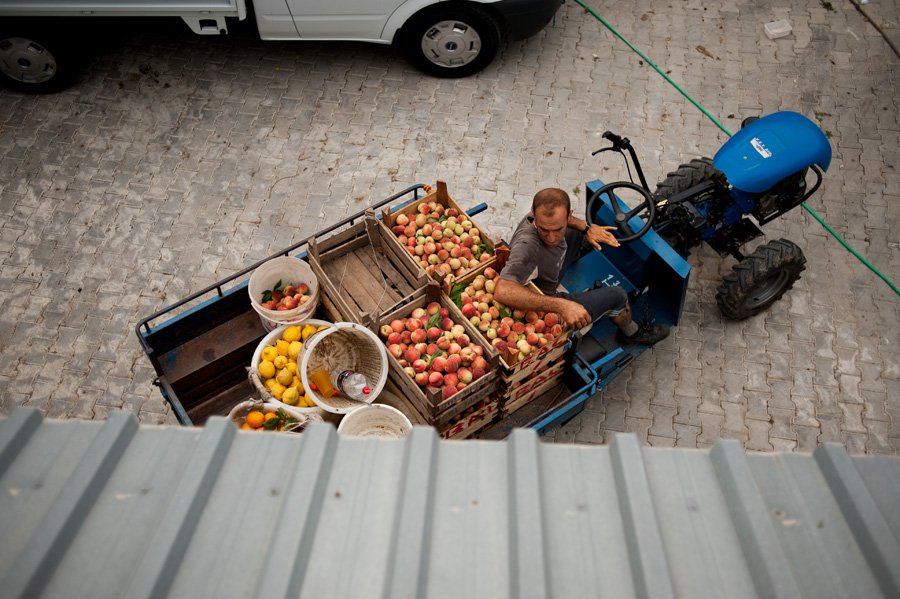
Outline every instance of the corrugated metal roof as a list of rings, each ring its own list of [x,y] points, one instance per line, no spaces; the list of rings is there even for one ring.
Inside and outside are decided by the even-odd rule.
[[[722,441],[709,451],[641,447],[633,435],[620,435],[607,447],[545,444],[531,430],[517,430],[507,441],[440,441],[431,428],[417,427],[407,440],[341,439],[330,425],[317,425],[301,435],[241,433],[224,418],[212,418],[205,428],[141,427],[127,414],[114,414],[107,422],[43,421],[35,410],[19,409],[0,424],[0,590],[3,597],[467,597],[849,597],[900,596],[900,457],[851,457],[838,445],[823,445],[813,454],[745,454],[736,441]]]

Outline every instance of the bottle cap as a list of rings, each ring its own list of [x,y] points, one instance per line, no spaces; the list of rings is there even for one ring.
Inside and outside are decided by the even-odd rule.
[[[365,386],[364,388],[363,386],[362,393],[365,395],[367,395],[371,393],[371,388],[367,386]]]

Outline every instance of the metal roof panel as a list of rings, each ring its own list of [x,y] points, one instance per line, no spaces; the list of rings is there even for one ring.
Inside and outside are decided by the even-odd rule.
[[[641,447],[633,435],[618,435],[609,447],[545,444],[531,430],[516,430],[507,441],[441,441],[431,428],[416,427],[406,440],[341,439],[330,425],[312,426],[300,436],[239,432],[225,418],[210,419],[205,428],[139,427],[131,415],[113,414],[107,422],[43,421],[36,411],[20,408],[0,423],[0,586],[7,597],[246,597],[583,597],[897,596],[900,555],[900,457],[849,457],[839,445],[823,445],[813,454],[746,454],[735,441],[722,441],[709,451]]]

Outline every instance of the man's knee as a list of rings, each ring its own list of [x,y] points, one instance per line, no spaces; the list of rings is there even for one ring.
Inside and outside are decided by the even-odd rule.
[[[612,308],[618,310],[624,309],[628,303],[628,295],[626,291],[620,286],[609,287],[610,290],[614,291],[615,303],[616,308]]]

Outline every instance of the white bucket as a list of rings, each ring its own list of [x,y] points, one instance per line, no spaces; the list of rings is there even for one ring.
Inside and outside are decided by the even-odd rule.
[[[280,256],[264,263],[252,273],[248,285],[248,291],[253,309],[258,313],[265,328],[270,331],[284,323],[296,323],[309,318],[317,307],[319,296],[319,288],[317,279],[311,268],[305,261],[289,256]],[[309,287],[310,300],[300,306],[291,310],[280,311],[266,309],[261,306],[261,299],[264,292],[273,288],[279,280],[285,283],[297,284],[304,283]]]
[[[412,423],[404,414],[395,408],[382,404],[373,404],[360,407],[344,415],[337,429],[338,433],[343,436],[352,437],[400,438],[407,436],[412,430]]]
[[[345,414],[359,408],[359,403],[336,395],[326,399],[311,389],[308,374],[311,370],[323,369],[331,375],[344,370],[352,370],[365,376],[372,390],[369,396],[369,404],[382,390],[388,377],[388,364],[386,348],[379,338],[368,329],[356,323],[339,322],[309,338],[304,344],[299,357],[299,369],[302,382],[308,396],[323,410],[338,414]]]
[[[250,370],[258,376],[258,366],[260,362],[263,349],[269,346],[275,346],[278,339],[282,337],[284,330],[292,324],[279,325],[279,326],[264,337],[256,349],[251,360]],[[276,399],[266,390],[258,389],[265,402],[276,406],[285,408],[288,413],[314,413],[319,409],[315,407],[305,408],[297,406],[291,406]],[[325,325],[332,326],[331,322],[315,319],[308,319],[304,321],[293,324],[296,326],[302,326],[306,324],[312,325],[318,327]],[[315,334],[308,338],[313,339]],[[298,371],[301,366],[298,363]],[[306,380],[302,381],[306,386]]]

